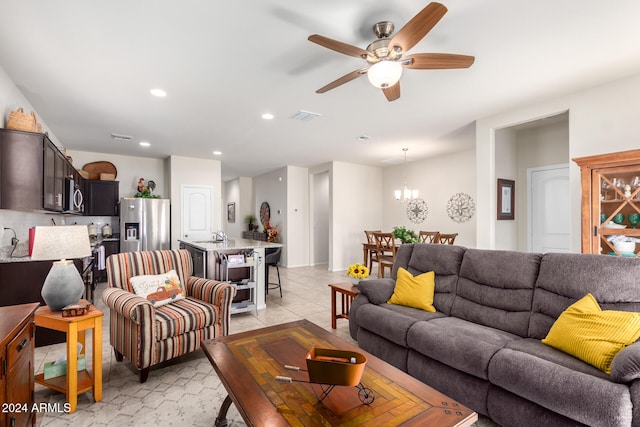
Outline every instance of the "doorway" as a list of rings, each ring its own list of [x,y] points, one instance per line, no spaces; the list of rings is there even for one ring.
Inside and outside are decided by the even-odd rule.
[[[330,214],[329,191],[329,172],[325,171],[311,175],[311,197],[312,207],[311,266],[328,264],[329,260],[329,222]]]
[[[537,253],[556,252],[570,252],[570,237],[571,219],[569,169],[569,164],[554,165],[527,169],[528,181],[528,199],[529,213],[528,217],[529,239],[529,251]]]

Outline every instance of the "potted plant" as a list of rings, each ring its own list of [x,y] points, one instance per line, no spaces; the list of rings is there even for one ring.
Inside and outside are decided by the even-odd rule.
[[[258,221],[256,216],[252,214],[248,214],[245,218],[245,222],[249,223],[248,224],[248,231],[254,231],[254,222]]]
[[[393,228],[393,236],[404,244],[409,243],[418,243],[418,237],[414,230],[408,229],[404,226],[398,226]]]

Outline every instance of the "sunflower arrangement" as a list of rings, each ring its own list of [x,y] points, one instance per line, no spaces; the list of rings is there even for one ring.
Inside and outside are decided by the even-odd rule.
[[[346,275],[353,278],[358,279],[364,279],[368,277],[369,275],[369,269],[364,265],[357,263],[349,266]]]

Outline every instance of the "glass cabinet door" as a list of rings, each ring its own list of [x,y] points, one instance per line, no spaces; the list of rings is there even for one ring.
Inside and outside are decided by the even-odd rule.
[[[593,210],[591,215],[594,236],[592,252],[619,256],[638,257],[640,245],[640,166],[621,166],[608,168],[597,168],[592,170],[592,195],[594,199],[592,205]]]

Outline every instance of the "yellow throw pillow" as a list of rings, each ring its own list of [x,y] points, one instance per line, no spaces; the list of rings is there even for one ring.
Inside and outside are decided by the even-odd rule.
[[[421,309],[430,312],[437,312],[433,305],[435,282],[435,273],[432,271],[421,274],[415,277],[403,268],[399,268],[397,274],[397,278],[393,294],[387,302],[391,304],[401,305]]]
[[[552,326],[547,336],[541,342],[576,357],[594,366],[608,374],[611,374],[611,364],[616,354],[625,347],[635,342],[640,336],[640,313],[609,310],[602,310],[593,296],[589,293],[569,307],[561,314]]]

